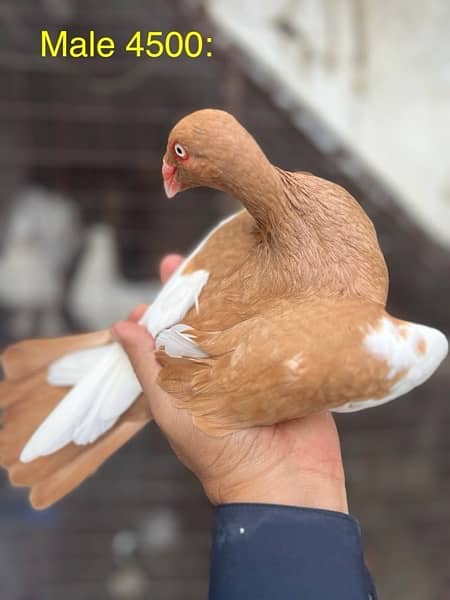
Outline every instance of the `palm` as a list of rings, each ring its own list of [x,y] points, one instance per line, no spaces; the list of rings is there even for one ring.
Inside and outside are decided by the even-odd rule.
[[[154,418],[165,434],[178,457],[187,467],[195,473],[204,484],[210,499],[215,503],[220,503],[224,494],[230,493],[230,489],[251,485],[253,480],[264,478],[267,474],[287,469],[305,474],[343,479],[343,471],[339,440],[334,420],[330,413],[323,413],[269,427],[261,427],[244,429],[223,437],[213,437],[197,428],[192,417],[188,411],[177,408],[175,400],[159,388],[153,379],[152,384],[145,386]],[[158,368],[155,360],[153,373],[157,374]]]

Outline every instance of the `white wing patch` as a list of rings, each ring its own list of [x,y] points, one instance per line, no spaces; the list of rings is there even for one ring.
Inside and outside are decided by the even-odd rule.
[[[91,367],[77,385],[71,389],[35,432],[22,451],[20,460],[25,463],[53,453],[72,442],[82,445],[93,442],[110,428],[120,416],[134,401],[141,392],[141,387],[123,349],[117,343],[102,348],[102,358],[95,364],[95,368]]]
[[[199,300],[200,294],[209,277],[209,273],[205,270],[200,270],[184,275],[182,273],[189,263],[203,248],[209,239],[216,231],[236,218],[240,213],[238,212],[227,217],[211,230],[194,250],[183,262],[173,274],[163,287],[152,304],[139,322],[145,325],[154,338],[164,330],[180,322],[191,308],[195,305],[198,313],[200,309]]]
[[[51,385],[74,386],[36,431],[23,449],[21,456],[21,462],[29,462],[41,456],[49,455],[70,443],[83,444],[92,443],[115,424],[118,419],[131,405],[142,391],[128,358],[120,346],[115,344],[68,354],[50,365],[47,378]],[[200,295],[209,278],[209,273],[203,269],[187,274],[182,273],[191,260],[203,247],[211,235],[221,227],[236,217],[237,213],[227,218],[211,231],[177,270],[163,287],[141,320],[153,336],[173,355],[200,358],[206,356],[186,332],[185,326],[176,326],[193,306],[200,310]]]
[[[384,404],[408,392],[421,384],[431,376],[446,356],[448,352],[448,342],[446,338],[440,331],[423,325],[405,322],[398,324],[384,316],[378,329],[371,328],[363,341],[365,351],[387,362],[389,369],[386,378],[392,381],[401,371],[406,371],[403,377],[391,385],[389,394],[384,398],[353,401],[333,409],[333,412],[353,412]]]
[[[164,347],[165,353],[171,357],[180,358],[203,358],[208,356],[200,347],[193,342],[194,337],[186,332],[190,330],[190,327],[184,324],[177,324],[168,329],[162,331],[156,339],[156,345],[157,349]]]
[[[204,270],[198,270],[186,275],[181,274],[178,269],[164,286],[152,304],[141,319],[140,323],[146,326],[149,332],[156,338],[160,332],[180,322],[189,310],[195,305],[199,312],[199,297],[209,278],[209,273]]]
[[[75,385],[49,415],[25,445],[20,458],[21,462],[29,462],[41,456],[52,454],[72,442],[80,445],[92,443],[114,425],[119,418],[131,405],[142,391],[133,369],[123,349],[117,343],[101,347],[68,354],[50,365],[48,372],[48,380],[51,385]],[[154,302],[147,311],[141,321],[154,337],[178,323],[194,305],[199,311],[199,298],[202,290],[208,281],[209,273],[203,270],[198,270],[186,275],[181,274],[181,270],[186,264],[186,260],[163,287]],[[176,328],[167,332],[165,339],[169,347],[175,352],[185,351],[187,356],[203,357],[204,353],[197,347],[183,329]]]
[[[48,370],[47,376],[47,380],[50,385],[57,386],[72,386],[77,384],[87,373],[90,369],[95,367],[111,346],[107,345],[83,350],[70,353],[65,355],[51,364]]]

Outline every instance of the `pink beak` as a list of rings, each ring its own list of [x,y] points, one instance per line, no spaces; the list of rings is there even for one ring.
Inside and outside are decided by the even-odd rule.
[[[174,197],[180,190],[180,186],[178,181],[176,177],[177,167],[168,163],[163,158],[162,173],[164,182],[164,186],[167,197],[170,198]]]

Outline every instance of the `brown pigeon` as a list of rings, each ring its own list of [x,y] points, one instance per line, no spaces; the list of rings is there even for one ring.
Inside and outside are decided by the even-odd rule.
[[[384,404],[418,386],[432,374],[449,351],[446,337],[438,330],[394,318],[385,311],[389,277],[373,225],[355,199],[340,186],[307,173],[285,171],[271,164],[252,136],[227,112],[203,109],[184,118],[171,131],[163,164],[164,186],[169,197],[192,187],[205,186],[226,192],[241,201],[244,209],[219,224],[172,275],[141,320],[156,340],[157,357],[162,366],[158,384],[190,411],[197,426],[209,434],[222,436],[242,428],[269,425],[326,410],[349,412]],[[141,388],[123,348],[112,341],[108,332],[49,340],[24,341],[8,349],[2,356],[6,379],[0,386],[0,405],[4,410],[3,427],[0,432],[0,463],[8,469],[12,484],[31,487],[31,503],[37,508],[47,507],[70,492],[151,419]]]

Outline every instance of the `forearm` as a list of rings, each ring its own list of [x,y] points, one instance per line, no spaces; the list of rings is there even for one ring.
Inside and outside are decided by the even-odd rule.
[[[251,597],[260,600],[273,600],[281,598],[300,598],[304,600],[318,600],[331,598],[346,600],[366,600],[377,597],[365,567],[358,524],[352,517],[339,512],[265,504],[251,504],[243,503],[222,505],[217,508],[213,538],[211,563],[210,600],[246,600]]]

